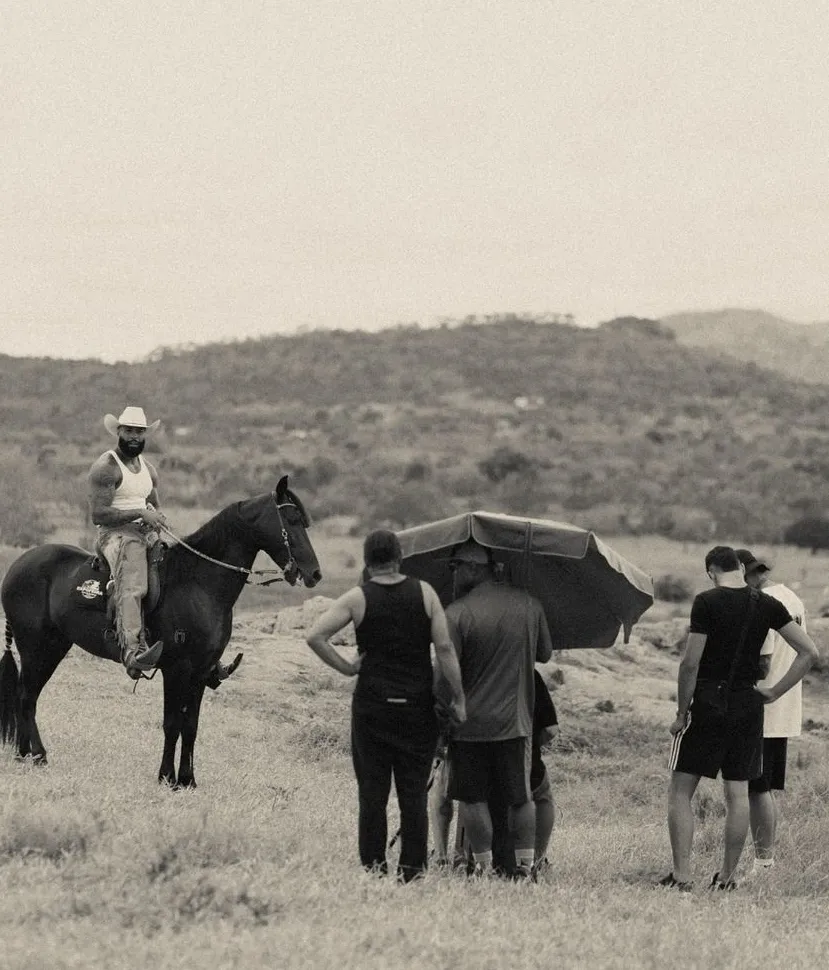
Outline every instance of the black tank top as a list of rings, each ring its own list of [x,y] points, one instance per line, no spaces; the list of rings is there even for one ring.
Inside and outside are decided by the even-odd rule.
[[[358,649],[363,658],[358,678],[357,693],[362,696],[383,699],[394,697],[430,703],[432,691],[432,668],[430,652],[431,634],[431,621],[425,610],[420,582],[416,579],[408,577],[401,582],[388,585],[369,581],[361,586],[366,602],[365,616],[355,631]]]

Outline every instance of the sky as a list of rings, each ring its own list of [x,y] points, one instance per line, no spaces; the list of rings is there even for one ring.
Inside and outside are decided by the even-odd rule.
[[[570,314],[585,327],[624,314],[658,318],[674,312],[738,307],[760,308],[794,321],[829,320],[829,72],[825,69],[829,6],[808,0],[755,0],[753,4],[703,0],[373,0],[143,0],[139,3],[43,0],[3,5],[0,118],[0,352],[14,355],[135,360],[158,348],[323,327],[360,329],[500,312]]]

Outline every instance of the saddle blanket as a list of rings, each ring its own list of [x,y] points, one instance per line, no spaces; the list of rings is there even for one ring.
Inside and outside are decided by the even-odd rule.
[[[111,574],[107,561],[101,556],[91,556],[80,564],[74,576],[71,588],[71,601],[77,608],[106,611],[108,602],[107,587]],[[165,563],[166,544],[159,542],[148,551],[148,591],[144,601],[148,613],[157,606],[161,595],[162,579]]]
[[[89,557],[78,569],[73,579],[71,592],[73,604],[79,608],[106,611],[107,606],[106,585],[110,577],[110,571],[106,563],[96,557]]]

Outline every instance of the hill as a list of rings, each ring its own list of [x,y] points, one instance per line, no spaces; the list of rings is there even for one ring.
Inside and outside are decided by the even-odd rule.
[[[700,347],[713,352],[727,354],[739,360],[752,361],[764,367],[776,370],[802,382],[825,383],[829,372],[829,322],[807,324],[791,322],[760,310],[725,309],[711,312],[677,314],[663,318],[661,322],[675,332],[678,341],[684,345]]]
[[[164,420],[164,432],[152,442],[166,503],[211,508],[270,487],[285,470],[317,516],[354,515],[365,524],[387,522],[396,528],[470,507],[562,517],[606,532],[656,532],[680,538],[734,537],[775,541],[788,523],[820,507],[829,474],[829,388],[796,384],[772,371],[679,343],[668,329],[652,321],[616,321],[593,330],[513,318],[424,330],[411,326],[376,333],[318,332],[163,352],[155,360],[129,364],[0,357],[0,445],[7,491],[33,499],[58,498],[81,507],[89,461],[110,444],[101,416],[133,401]]]

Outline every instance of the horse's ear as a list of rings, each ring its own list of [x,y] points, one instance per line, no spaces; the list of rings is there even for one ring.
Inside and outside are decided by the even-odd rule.
[[[278,499],[284,497],[288,490],[288,476],[286,475],[281,478],[277,484],[276,489],[276,494]]]

